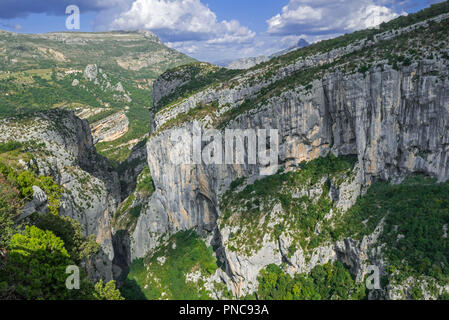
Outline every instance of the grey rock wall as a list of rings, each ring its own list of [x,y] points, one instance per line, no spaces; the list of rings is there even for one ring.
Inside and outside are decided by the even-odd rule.
[[[111,220],[120,199],[120,187],[117,174],[113,172],[107,160],[98,155],[95,150],[89,124],[85,121],[76,117],[73,112],[58,110],[53,110],[46,112],[36,113],[24,119],[5,119],[0,125],[0,141],[18,141],[22,142],[33,141],[44,144],[45,152],[32,155],[36,158],[32,161],[38,168],[40,175],[50,176],[65,189],[61,199],[60,214],[71,217],[81,223],[85,235],[96,235],[96,241],[101,245],[100,254],[91,261],[90,276],[94,279],[100,279],[111,280],[113,276],[112,271],[112,261],[114,257],[114,252],[112,244]],[[38,197],[40,191],[35,189],[35,197],[40,199],[39,202],[45,201],[42,196]],[[36,199],[25,207],[36,206]]]

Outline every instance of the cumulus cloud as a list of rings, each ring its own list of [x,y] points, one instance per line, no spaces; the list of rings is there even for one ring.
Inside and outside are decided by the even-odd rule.
[[[112,8],[119,8],[123,10],[127,9],[134,0],[1,0],[0,20],[1,19],[23,18],[32,13],[45,13],[53,15],[65,15],[65,10],[68,5],[76,5],[80,8],[81,12],[108,10]]]
[[[81,12],[97,12],[93,25],[94,31],[145,29],[153,31],[166,43],[171,47],[201,60],[213,62],[253,56],[268,55],[295,45],[302,38],[311,43],[356,30],[374,26],[398,16],[399,12],[416,4],[416,0],[292,0],[279,13],[267,21],[267,31],[257,34],[236,20],[218,20],[217,15],[204,4],[205,0],[0,0],[1,4],[0,19],[24,17],[31,13],[44,13],[52,15],[65,15],[65,8],[69,5],[74,4],[80,7]],[[7,28],[20,30],[20,26],[15,28],[12,24]],[[442,0],[424,0],[437,3]]]
[[[216,43],[232,43],[237,42],[242,43],[252,39],[256,34],[235,20],[227,21],[218,21],[214,12],[213,12],[199,0],[135,0],[129,10],[121,13],[111,21],[108,28],[117,29],[140,29],[142,28],[151,30],[167,41],[189,41],[193,40],[202,41],[206,41],[211,44]]]
[[[313,36],[319,36],[343,33],[376,26],[399,16],[393,8],[382,5],[371,0],[352,0],[338,1],[316,0],[290,0],[289,4],[282,8],[282,12],[267,20],[268,26],[268,33],[274,35],[286,35],[307,34]]]

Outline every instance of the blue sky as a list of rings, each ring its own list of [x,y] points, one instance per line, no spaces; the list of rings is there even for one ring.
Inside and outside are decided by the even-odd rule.
[[[81,31],[87,32],[96,31],[132,29],[148,29],[154,32],[168,45],[200,60],[212,62],[226,61],[244,57],[267,55],[294,45],[302,38],[310,42],[318,41],[356,30],[374,26],[403,14],[415,12],[441,0],[0,0],[0,29],[26,33],[39,33],[57,31],[67,31],[65,27],[66,18],[65,11],[66,6],[74,4],[80,7]]]

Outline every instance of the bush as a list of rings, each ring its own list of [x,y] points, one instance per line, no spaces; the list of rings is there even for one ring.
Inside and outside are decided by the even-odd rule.
[[[95,284],[94,289],[93,295],[96,300],[124,300],[124,299],[121,295],[119,290],[116,288],[115,281],[112,280],[105,284],[104,285],[103,280],[101,280]]]
[[[19,191],[15,188],[0,174],[0,195],[1,193],[0,202],[0,248],[6,248],[13,234],[17,233],[20,228],[14,221],[14,218],[19,214],[22,207],[22,202],[19,198]]]
[[[52,214],[40,215],[36,214],[32,216],[32,223],[39,228],[53,232],[57,236],[61,238],[65,243],[65,247],[73,260],[78,263],[94,254],[98,253],[99,247],[95,240],[95,236],[91,236],[84,238],[81,226],[79,222],[71,218]]]
[[[18,149],[22,147],[22,143],[13,141],[11,141],[4,143],[0,143],[0,153],[3,153],[13,151]]]
[[[9,259],[0,277],[3,282],[8,282],[11,286],[15,288],[15,293],[23,299],[64,299],[68,297],[68,291],[65,285],[66,275],[66,267],[73,264],[67,251],[64,246],[64,242],[50,231],[44,231],[36,227],[27,227],[22,234],[15,234],[12,238],[9,249]]]
[[[304,274],[296,274],[293,278],[287,274],[277,265],[270,265],[260,272],[258,279],[259,283],[258,292],[258,298],[262,300],[309,300],[362,299],[365,297],[365,293],[363,284],[357,284],[349,272],[339,261],[334,264],[330,263],[317,266],[311,271],[310,275]]]

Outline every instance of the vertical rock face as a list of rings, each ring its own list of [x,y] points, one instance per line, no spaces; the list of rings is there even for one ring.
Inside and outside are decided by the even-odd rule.
[[[311,93],[288,91],[273,99],[265,106],[255,111],[240,116],[228,124],[228,129],[269,128],[278,129],[280,145],[279,161],[287,168],[332,152],[337,155],[357,154],[361,165],[363,185],[370,184],[373,179],[398,180],[409,174],[419,172],[434,176],[443,182],[449,178],[448,144],[449,116],[449,83],[431,75],[432,69],[447,72],[446,66],[423,62],[400,70],[373,71],[368,75],[357,74],[349,76],[338,74],[329,74],[321,81],[315,81]],[[141,217],[142,228],[136,228],[136,245],[135,256],[142,256],[148,248],[143,244],[152,242],[146,228],[150,228],[154,233],[183,230],[195,227],[211,229],[218,214],[217,206],[219,195],[236,177],[258,175],[257,169],[244,166],[173,165],[169,155],[176,145],[171,140],[172,129],[152,137],[148,143],[148,161],[156,189],[149,206],[153,212]],[[192,123],[184,124],[187,133],[192,135]],[[155,219],[150,223],[145,219]]]
[[[141,214],[130,240],[132,259],[142,257],[159,244],[161,236],[194,228],[200,233],[209,233],[211,241],[226,270],[218,275],[237,296],[254,291],[259,271],[268,264],[287,261],[292,272],[309,272],[315,265],[337,260],[344,261],[360,281],[366,272],[365,263],[369,257],[383,264],[381,258],[371,256],[368,247],[375,243],[382,225],[371,235],[359,241],[345,239],[336,243],[327,243],[312,252],[303,252],[299,249],[293,254],[288,252],[292,239],[282,234],[277,239],[261,238],[262,248],[251,255],[240,254],[225,245],[235,233],[243,231],[220,223],[223,195],[237,178],[246,177],[249,184],[261,178],[260,167],[247,165],[217,165],[173,163],[173,155],[191,153],[190,137],[216,127],[223,134],[226,129],[277,129],[279,136],[279,165],[286,171],[295,170],[304,161],[309,161],[332,154],[336,156],[355,155],[358,161],[351,177],[345,176],[341,185],[330,187],[330,198],[341,212],[348,210],[362,193],[376,180],[389,180],[399,183],[409,174],[420,173],[445,181],[449,179],[449,64],[447,48],[436,58],[419,58],[400,65],[382,60],[383,48],[396,47],[395,38],[410,33],[407,44],[422,41],[420,33],[431,24],[427,21],[395,31],[389,31],[375,35],[373,40],[363,39],[342,47],[303,57],[299,54],[288,63],[282,64],[277,60],[265,67],[255,68],[228,81],[199,91],[165,109],[157,108],[153,117],[152,133],[147,144],[148,163],[156,190],[149,201],[147,210]],[[167,83],[166,78],[155,82],[156,102],[173,93],[182,83]],[[378,63],[366,67],[364,59],[366,52],[369,57],[379,54]],[[433,25],[448,18],[447,14],[433,19]],[[203,106],[214,102],[219,106],[211,111]],[[317,199],[315,190],[307,190],[309,199]],[[184,130],[181,136],[176,132],[180,129]],[[203,149],[210,143],[203,142]],[[320,233],[318,225],[315,233]],[[345,67],[352,63],[352,68]]]
[[[121,188],[121,201],[125,200],[136,188],[138,177],[144,168],[147,164],[147,148],[145,143],[140,143],[135,146],[131,152],[130,156],[121,164],[118,171]]]
[[[60,214],[71,217],[81,223],[85,235],[96,234],[96,240],[101,246],[100,253],[90,261],[90,276],[95,279],[102,277],[107,280],[112,279],[112,261],[114,257],[111,230],[111,220],[120,199],[120,188],[117,175],[109,166],[108,161],[97,154],[94,148],[88,122],[79,119],[73,113],[59,110],[35,114],[24,120],[9,118],[0,124],[1,140],[26,142],[33,141],[44,144],[45,153],[41,153],[33,155],[40,174],[53,177],[55,181],[65,188],[61,200]]]

